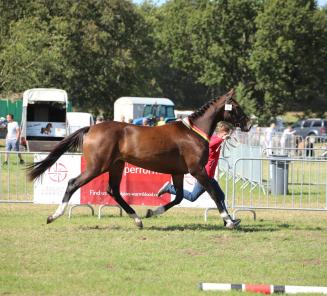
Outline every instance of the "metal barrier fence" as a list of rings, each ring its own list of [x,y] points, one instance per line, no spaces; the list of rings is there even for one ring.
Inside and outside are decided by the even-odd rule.
[[[248,164],[248,171],[253,172],[251,163],[259,161],[262,162],[262,183],[258,187],[251,184],[247,187],[242,179],[239,183],[233,182],[232,207],[234,210],[233,216],[239,211],[253,211],[259,209],[290,210],[327,211],[327,160],[317,159],[282,158],[274,157],[270,158],[241,158],[236,161],[234,167],[234,177],[237,173],[237,168],[245,162]]]
[[[8,161],[9,162],[5,163],[5,152],[0,150],[0,203],[33,203],[33,183],[27,179],[26,170],[26,163],[32,163],[34,153],[22,152],[20,153],[24,160],[25,164],[20,164],[20,160],[17,152],[8,152]]]
[[[327,144],[327,136],[320,136],[310,135],[305,138],[305,142],[308,143],[310,143],[320,145],[320,144],[325,145]]]
[[[287,148],[277,147],[273,147],[269,149],[272,151],[272,155],[284,155],[289,157],[302,158],[316,158],[318,159],[323,158],[327,159],[327,149],[326,147],[314,148]],[[263,149],[262,152],[262,156],[267,155],[267,149]]]
[[[305,140],[302,137],[294,134],[290,134],[278,132],[273,132],[269,137],[264,128],[257,127],[259,128],[254,129],[249,132],[242,132],[238,130],[234,133],[239,142],[246,145],[251,146],[259,146],[267,149],[271,147],[284,148],[297,148],[299,144]]]
[[[231,157],[235,159],[235,156],[243,157],[243,155],[251,157],[259,157],[266,156],[268,157],[273,154],[287,154],[292,157],[327,157],[327,136],[318,136],[310,135],[303,139],[302,137],[294,134],[273,133],[268,144],[265,133],[259,129],[259,132],[256,130],[245,133],[237,130],[234,134],[237,141],[235,147],[231,153]],[[246,153],[239,152],[244,149]]]

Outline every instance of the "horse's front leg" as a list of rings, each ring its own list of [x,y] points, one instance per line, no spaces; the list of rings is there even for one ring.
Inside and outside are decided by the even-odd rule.
[[[128,205],[128,204],[122,197],[120,193],[120,184],[124,167],[124,162],[120,161],[111,165],[109,173],[110,177],[108,186],[107,193],[111,195],[119,205],[129,216],[131,218],[134,220],[135,224],[139,229],[143,229],[143,224],[141,219],[136,213],[132,207]]]
[[[196,178],[201,185],[203,186],[210,196],[214,201],[217,207],[221,217],[224,221],[224,225],[228,228],[235,228],[240,222],[240,220],[234,221],[229,214],[225,204],[225,198],[224,194],[219,185],[218,182],[211,180],[210,179],[207,174],[204,168],[202,169],[194,171],[196,172],[191,172],[192,176]]]
[[[158,207],[156,210],[154,210],[148,209],[145,217],[148,218],[154,216],[156,216],[162,214],[168,210],[172,207],[178,204],[182,201],[183,197],[183,183],[184,175],[172,175],[173,183],[176,192],[176,196],[174,200],[170,202],[163,206]]]

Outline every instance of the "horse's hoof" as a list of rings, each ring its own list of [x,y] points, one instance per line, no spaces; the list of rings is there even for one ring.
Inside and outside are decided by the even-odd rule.
[[[154,212],[150,209],[148,209],[146,213],[146,216],[144,217],[148,218],[152,217],[154,214]]]
[[[140,229],[143,229],[143,224],[141,220],[137,221],[135,221],[135,225]]]
[[[51,216],[50,215],[47,219],[47,224],[49,224],[54,221],[53,217]]]
[[[241,221],[240,219],[236,219],[229,222],[226,222],[225,227],[229,229],[235,229],[240,226],[238,225],[242,222]]]

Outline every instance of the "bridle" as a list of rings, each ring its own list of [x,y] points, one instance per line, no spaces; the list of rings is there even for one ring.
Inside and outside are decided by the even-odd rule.
[[[233,105],[232,99],[233,95],[231,95],[227,97],[226,96],[224,112],[231,112],[234,107],[235,110],[236,106]],[[241,122],[246,120],[247,118],[247,116],[243,113],[239,119],[238,117],[238,122]],[[235,123],[235,127],[240,127],[240,123]],[[235,114],[233,117],[236,116]],[[224,117],[225,119],[225,116]]]

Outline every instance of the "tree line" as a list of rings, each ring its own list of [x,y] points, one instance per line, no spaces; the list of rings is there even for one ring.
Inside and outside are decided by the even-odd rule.
[[[33,87],[53,87],[65,89],[75,107],[81,110],[88,110],[94,113],[104,112],[107,117],[112,117],[114,100],[122,96],[151,96],[172,98],[178,108],[196,108],[214,97],[222,94],[232,88],[236,88],[238,99],[248,112],[257,116],[262,123],[286,111],[297,110],[322,114],[327,108],[327,9],[318,7],[315,0],[169,0],[159,6],[149,0],[137,5],[128,0],[20,0],[16,1],[0,0],[0,93],[2,97],[12,93],[18,93]]]

